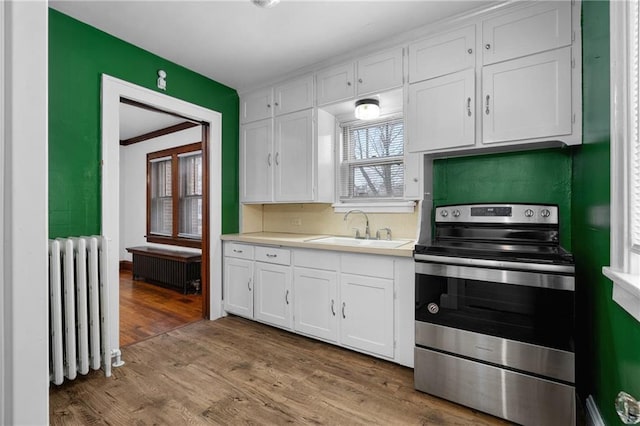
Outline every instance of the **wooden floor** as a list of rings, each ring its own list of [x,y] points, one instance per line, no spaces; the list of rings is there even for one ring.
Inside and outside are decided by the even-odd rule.
[[[202,295],[184,295],[177,291],[141,281],[133,280],[131,271],[120,271],[120,346],[126,346],[166,332],[202,319]]]
[[[237,317],[227,317],[216,321],[200,321],[122,349],[125,366],[114,369],[112,378],[106,378],[99,371],[50,390],[50,422],[54,425],[107,424],[113,425],[192,424],[359,424],[495,425],[507,422],[413,390],[413,370]]]

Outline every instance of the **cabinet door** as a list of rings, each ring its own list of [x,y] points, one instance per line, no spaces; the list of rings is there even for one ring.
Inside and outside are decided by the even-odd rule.
[[[483,143],[505,142],[515,140],[541,138],[570,134],[572,130],[571,89],[571,47],[566,47],[552,51],[483,67],[483,87],[482,110],[483,124],[482,137]]]
[[[275,121],[275,151],[274,162],[275,172],[274,176],[275,182],[275,200],[283,202],[313,201],[313,178],[314,174],[313,159],[313,149],[314,145],[313,134],[313,110],[306,110],[277,117]]]
[[[308,76],[290,81],[275,87],[275,98],[274,100],[275,114],[280,115],[305,109],[313,107],[313,74]]]
[[[485,65],[570,45],[572,41],[571,7],[572,1],[554,1],[552,2],[541,2],[533,6],[484,21],[482,30],[483,34],[483,64]]]
[[[393,280],[346,274],[341,274],[340,290],[341,298],[340,312],[341,330],[341,344],[388,357],[394,357],[394,336],[393,332],[394,318]]]
[[[379,92],[402,86],[403,82],[403,48],[398,48],[393,50],[383,52],[360,59],[357,63],[357,93],[359,96],[372,93]]]
[[[346,64],[325,69],[318,72],[316,76],[317,90],[317,102],[319,106],[351,98],[355,95],[354,72],[354,63]]]
[[[254,262],[249,260],[235,258],[225,257],[224,264],[224,307],[227,312],[249,318],[253,318],[253,268]]]
[[[285,328],[292,329],[292,317],[291,304],[293,300],[293,296],[291,293],[292,276],[291,267],[287,266],[255,262],[255,281],[254,318],[267,323]]]
[[[443,34],[411,44],[409,48],[409,82],[412,83],[448,74],[469,68],[475,68],[475,26],[472,25],[461,29]]]
[[[336,342],[338,333],[338,318],[339,302],[337,298],[337,275],[336,271],[330,271],[302,268],[294,268],[294,329],[302,333],[331,341]]]
[[[422,183],[423,179],[423,153],[411,153],[407,151],[404,156],[404,198],[410,200],[421,200],[423,197]]]
[[[463,71],[413,84],[409,86],[408,114],[407,119],[409,152],[415,152],[437,150],[474,145],[475,139],[475,72],[473,68]]]
[[[241,123],[245,123],[270,118],[272,114],[273,93],[271,88],[265,89],[243,95],[240,101],[241,107],[240,115]]]
[[[267,202],[272,201],[273,188],[272,181],[272,167],[274,159],[272,154],[273,134],[273,119],[268,119],[241,126],[240,155],[240,197],[242,202]]]

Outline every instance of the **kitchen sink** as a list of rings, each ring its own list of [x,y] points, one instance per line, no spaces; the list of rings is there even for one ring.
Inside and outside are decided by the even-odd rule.
[[[350,246],[359,247],[384,248],[394,248],[402,246],[411,242],[411,240],[386,240],[364,239],[358,239],[351,237],[331,236],[307,240],[304,242],[334,245]]]

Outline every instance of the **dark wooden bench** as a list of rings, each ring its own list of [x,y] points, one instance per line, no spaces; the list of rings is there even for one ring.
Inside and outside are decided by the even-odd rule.
[[[152,283],[179,290],[184,294],[191,292],[196,293],[200,291],[201,255],[196,253],[175,250],[171,250],[145,246],[134,247],[126,248],[127,251],[133,255],[133,279],[144,279]]]

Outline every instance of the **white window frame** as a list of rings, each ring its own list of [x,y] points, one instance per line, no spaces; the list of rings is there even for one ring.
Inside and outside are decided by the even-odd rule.
[[[634,183],[632,179],[633,143],[638,144],[640,116],[639,81],[640,73],[639,64],[640,60],[638,38],[640,31],[638,1],[612,1],[610,5],[611,83],[611,245],[611,266],[603,268],[603,274],[613,281],[613,300],[640,322],[640,253],[632,245],[631,237],[632,225],[635,210],[632,193]]]
[[[341,169],[342,157],[340,149],[336,149],[336,164],[339,164],[336,168],[336,197],[337,201],[332,205],[335,213],[344,213],[354,209],[358,209],[368,213],[413,213],[416,205],[415,201],[408,201],[403,199],[383,198],[377,199],[373,198],[369,198],[361,200],[354,199],[344,200],[340,200],[340,196],[341,190],[340,185],[342,185],[340,173]],[[337,136],[339,142],[339,146],[343,146],[342,138],[344,134],[342,125],[338,127]],[[399,116],[393,116],[383,117],[376,121],[393,120],[399,118]],[[347,123],[341,123],[345,126],[348,126],[361,123],[359,122],[351,122]],[[403,166],[405,168],[406,152],[403,159]]]

